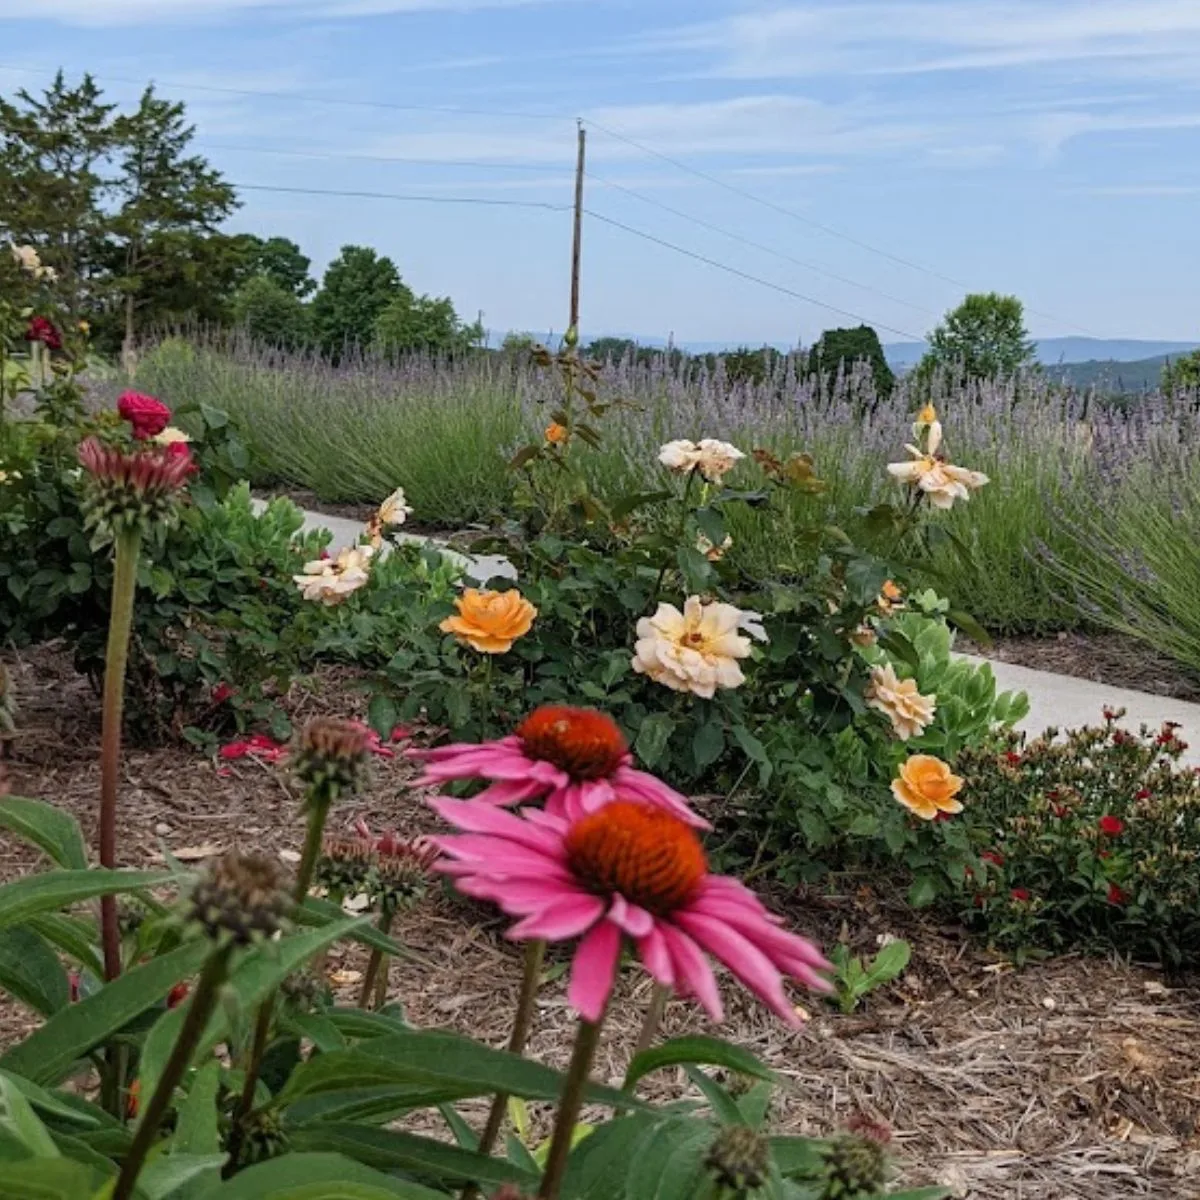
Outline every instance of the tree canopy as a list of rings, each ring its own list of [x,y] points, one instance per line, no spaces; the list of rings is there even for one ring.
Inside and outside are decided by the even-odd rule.
[[[924,376],[936,369],[960,370],[971,378],[990,378],[1013,375],[1036,364],[1036,349],[1025,326],[1023,305],[1019,298],[991,292],[968,295],[958,307],[947,313],[944,319],[929,335],[930,348],[916,369]]]
[[[850,371],[857,362],[866,361],[870,368],[876,392],[882,399],[890,395],[895,383],[895,377],[887,361],[877,332],[869,326],[861,325],[854,328],[839,328],[825,331],[809,352],[809,370],[826,374]]]

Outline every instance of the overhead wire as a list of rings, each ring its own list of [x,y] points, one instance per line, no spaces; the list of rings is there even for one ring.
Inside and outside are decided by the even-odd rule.
[[[573,207],[569,204],[555,204],[544,201],[529,201],[501,198],[412,193],[395,193],[359,190],[325,189],[294,186],[253,184],[231,182],[230,186],[237,190],[339,197],[502,207],[546,210],[558,212],[568,212]]]

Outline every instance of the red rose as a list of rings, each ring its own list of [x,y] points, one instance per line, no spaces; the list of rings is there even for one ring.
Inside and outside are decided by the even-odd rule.
[[[220,705],[231,699],[235,695],[235,691],[229,683],[225,682],[221,682],[213,688],[210,696],[211,702],[215,705]]]
[[[1114,837],[1119,836],[1125,831],[1125,824],[1120,818],[1110,815],[1106,815],[1101,818],[1099,825],[1100,832],[1105,835]]]
[[[1022,903],[1028,902],[1031,898],[1031,894],[1027,889],[1021,888],[1015,888],[1011,890],[1010,895],[1014,901]]]
[[[130,391],[120,395],[118,402],[118,411],[120,416],[132,426],[134,437],[143,440],[157,436],[167,427],[171,418],[171,410],[154,397]]]
[[[1054,805],[1052,810],[1056,818],[1063,819],[1069,815],[1070,811],[1068,807],[1063,805]]]
[[[995,866],[1000,867],[1004,865],[1004,859],[1003,855],[996,851],[988,850],[981,853],[980,858],[984,861],[990,863]]]
[[[51,321],[43,316],[34,316],[30,321],[25,334],[25,339],[30,342],[40,342],[53,352],[62,348],[61,335]]]
[[[1141,788],[1135,795],[1135,799],[1139,801],[1144,801],[1151,798],[1151,791],[1147,788]]]
[[[1021,754],[1011,750],[1006,752],[1005,756],[1006,760],[1009,765],[1018,765],[1022,760]]]
[[[1130,894],[1126,892],[1114,883],[1110,883],[1108,888],[1107,897],[1109,903],[1116,905],[1124,905],[1128,903],[1131,898]]]

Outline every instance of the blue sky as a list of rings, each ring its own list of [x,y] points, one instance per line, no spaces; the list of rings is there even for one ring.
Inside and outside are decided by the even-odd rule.
[[[442,200],[421,202],[248,190],[232,228],[294,237],[321,268],[344,242],[368,243],[391,256],[414,288],[452,296],[460,311],[498,329],[562,330],[566,314],[575,116],[589,121],[588,209],[648,235],[778,285],[774,291],[590,217],[584,232],[583,328],[591,333],[628,331],[687,340],[811,342],[823,328],[852,321],[799,295],[868,319],[888,342],[923,333],[966,289],[1011,291],[1025,299],[1034,333],[1200,339],[1200,0],[360,0],[0,0],[0,92],[43,85],[55,67],[92,71],[112,99],[128,102],[148,79],[188,104],[202,150],[238,185],[428,195]],[[670,156],[719,182],[692,175],[605,130]],[[451,197],[544,204],[546,208],[450,203]]]

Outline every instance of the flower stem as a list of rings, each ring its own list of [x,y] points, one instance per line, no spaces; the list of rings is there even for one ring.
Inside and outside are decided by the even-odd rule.
[[[675,542],[677,548],[681,545],[686,528],[689,511],[689,503],[695,480],[698,474],[698,469],[694,468],[688,474],[683,494],[681,500],[681,514],[676,533]],[[666,574],[670,566],[670,560],[664,562],[657,577],[650,600],[650,608],[653,609],[659,597]]]
[[[219,990],[225,980],[233,947],[231,943],[215,950],[208,960],[198,982],[177,1040],[154,1093],[144,1111],[111,1196],[111,1200],[129,1200],[133,1195],[137,1178],[154,1141],[163,1117],[170,1106],[175,1089],[181,1081],[216,1003]]]
[[[583,1096],[599,1040],[603,1022],[603,1013],[597,1022],[580,1021],[574,1049],[558,1110],[545,1170],[537,1197],[541,1200],[558,1200],[572,1145],[574,1131],[583,1103]]]
[[[634,1050],[634,1056],[650,1048],[657,1034],[671,992],[670,988],[655,982],[643,1023]]]
[[[380,947],[374,947],[371,953],[363,980],[359,998],[359,1007],[366,1010],[377,978],[384,982],[384,994],[386,994],[387,971],[381,969],[388,957]],[[390,932],[395,913],[394,909],[385,907],[378,920],[377,927],[380,933],[386,935]],[[375,1007],[379,1009],[382,1005],[377,995]]]
[[[125,682],[141,537],[140,530],[125,530],[116,537],[115,564],[103,692],[101,758],[101,796],[99,830],[99,856],[101,867],[116,867],[116,820]],[[121,972],[119,928],[115,896],[107,895],[101,898],[101,927],[106,981],[116,978]]]
[[[543,939],[535,939],[526,944],[522,983],[516,1012],[507,1048],[510,1053],[521,1054],[525,1048],[532,1023],[536,997],[539,989],[546,944]],[[484,1130],[476,1149],[479,1154],[488,1155],[494,1147],[503,1123],[509,1097],[506,1093],[497,1093],[494,1098]],[[462,1200],[477,1200],[479,1190],[477,1185],[473,1184],[463,1191]]]
[[[252,1109],[259,1076],[268,1041],[275,1008],[276,992],[272,991],[263,1000],[259,1008],[249,1057],[246,1064],[243,1088],[233,1114],[230,1141],[230,1168],[236,1163],[244,1136],[245,1119]],[[310,795],[308,822],[305,841],[292,896],[297,907],[303,904],[310,887],[321,845],[324,827],[328,812],[328,804],[315,803]]]

